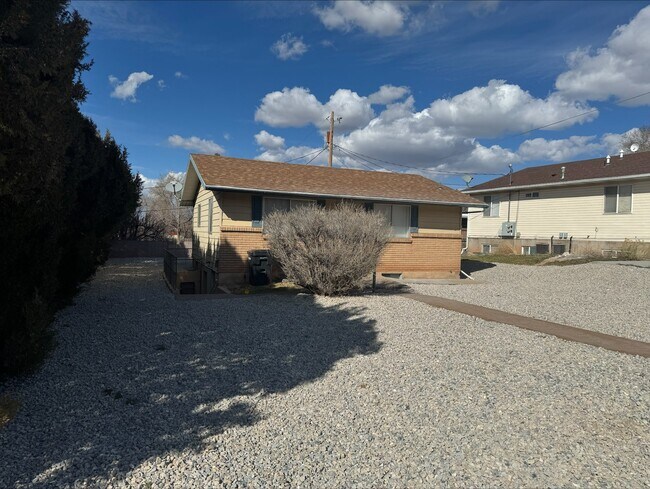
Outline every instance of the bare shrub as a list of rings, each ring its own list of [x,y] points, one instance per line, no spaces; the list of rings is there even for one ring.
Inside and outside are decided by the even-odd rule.
[[[300,207],[289,212],[275,212],[264,218],[264,229],[267,234],[271,253],[289,279],[317,294],[330,295],[341,295],[361,288],[365,277],[373,272],[389,237],[390,228],[383,216],[375,212],[366,212],[363,208],[343,202],[331,210],[315,206]]]
[[[633,260],[644,260],[650,257],[650,243],[646,243],[640,240],[634,240],[626,239],[621,248],[621,250],[626,258]]]

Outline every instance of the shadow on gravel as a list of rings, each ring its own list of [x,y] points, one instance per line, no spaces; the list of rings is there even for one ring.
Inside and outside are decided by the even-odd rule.
[[[340,359],[375,353],[380,349],[373,321],[365,317],[363,309],[342,306],[323,307],[311,296],[266,296],[198,302],[174,300],[163,285],[159,265],[121,264],[103,269],[70,309],[65,310],[59,319],[59,346],[42,370],[17,389],[24,401],[23,411],[0,432],[0,487],[19,485],[56,487],[70,484],[91,485],[106,477],[119,477],[147,459],[220,442],[217,436],[229,427],[254,425],[263,416],[256,406],[267,395],[281,393],[325,375]]]
[[[496,264],[488,262],[485,262],[477,260],[465,259],[461,259],[461,269],[465,272],[471,275],[472,273],[491,268],[495,268]]]

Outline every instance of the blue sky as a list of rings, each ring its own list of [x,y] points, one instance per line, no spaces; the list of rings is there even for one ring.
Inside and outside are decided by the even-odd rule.
[[[82,77],[91,94],[81,109],[129,150],[131,166],[149,179],[186,169],[189,152],[217,152],[235,157],[287,160],[321,149],[327,116],[332,109],[344,119],[337,125],[335,142],[353,154],[337,149],[335,164],[350,167],[415,171],[457,187],[463,181],[451,172],[504,173],[508,168],[593,157],[617,151],[617,136],[637,126],[650,124],[650,94],[622,103],[618,101],[650,91],[650,9],[647,2],[353,2],[98,2],[72,2],[72,6],[92,22],[88,53],[95,65]],[[521,133],[567,118],[571,119],[543,130]],[[324,152],[310,164],[325,163]],[[492,177],[476,174],[474,184]],[[417,171],[385,162],[417,167]],[[378,159],[362,160],[354,153]]]

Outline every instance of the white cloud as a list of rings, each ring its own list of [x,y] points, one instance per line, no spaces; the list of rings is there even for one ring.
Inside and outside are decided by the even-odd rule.
[[[261,148],[268,149],[279,149],[285,147],[285,141],[283,137],[273,135],[264,130],[263,130],[254,136],[256,142]]]
[[[125,81],[121,82],[113,75],[109,75],[109,82],[114,88],[111,94],[111,97],[123,100],[129,100],[132,102],[136,102],[136,93],[139,86],[153,79],[153,75],[152,75],[144,71],[131,73]]]
[[[409,11],[408,5],[379,0],[374,1],[344,0],[336,0],[332,6],[321,8],[315,8],[313,12],[328,30],[341,30],[346,32],[358,27],[369,34],[380,36],[389,36],[397,34],[401,31],[407,19]]]
[[[214,153],[223,154],[226,152],[223,147],[211,140],[204,139],[194,136],[188,138],[184,138],[179,135],[173,135],[168,137],[168,142],[171,146],[183,148],[189,151],[196,151],[201,153],[216,154]]]
[[[160,79],[162,80],[158,80],[157,84],[158,84],[159,89],[162,90],[166,88],[166,84],[164,80]]]
[[[558,76],[555,84],[557,90],[568,97],[584,100],[605,100],[611,97],[622,99],[650,91],[650,19],[650,5],[641,10],[629,23],[616,28],[605,46],[593,52],[590,48],[579,48],[568,55],[567,62],[570,69]],[[625,105],[637,106],[650,104],[650,94],[628,102]]]
[[[536,128],[563,119],[575,117],[562,123],[553,125],[547,129],[562,129],[577,123],[581,123],[593,120],[598,115],[597,111],[584,115],[578,116],[591,108],[578,102],[567,100],[557,94],[551,94],[545,99],[536,98],[517,85],[509,84],[502,80],[491,80],[487,86],[474,88],[449,99],[440,99],[433,102],[427,114],[434,119],[439,126],[452,127],[456,133],[474,137],[493,137],[510,132],[520,132]]]
[[[522,159],[528,161],[542,161],[565,162],[573,160],[582,155],[601,153],[604,147],[603,143],[598,141],[595,136],[572,136],[565,139],[549,140],[542,138],[537,138],[525,141],[520,146],[517,152]]]
[[[271,50],[278,58],[284,61],[289,60],[297,60],[308,51],[308,45],[304,43],[303,38],[294,36],[290,32],[281,36],[281,38],[272,45]]]
[[[189,77],[180,71],[176,71],[174,74],[175,77],[181,79],[185,79]]]
[[[231,139],[231,135],[227,132],[223,134],[223,136],[226,141],[230,141]]]
[[[382,85],[378,91],[368,96],[368,101],[372,104],[388,104],[400,99],[411,92],[408,87],[404,86]]]

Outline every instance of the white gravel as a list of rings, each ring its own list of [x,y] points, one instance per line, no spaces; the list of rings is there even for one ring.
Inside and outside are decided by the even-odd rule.
[[[402,297],[382,295],[336,299],[275,295],[200,301],[175,301],[162,285],[160,262],[113,260],[57,319],[58,347],[37,375],[2,386],[0,391],[22,400],[22,410],[0,433],[0,487],[447,487],[642,486],[650,484],[650,361],[433,308]]]
[[[480,264],[493,267],[473,272],[471,276],[483,283],[463,285],[411,285],[415,291],[425,294],[435,295],[536,318],[638,340],[650,342],[650,268],[645,268],[619,264],[615,262],[593,262],[588,264],[565,266],[530,266],[499,264]]]

